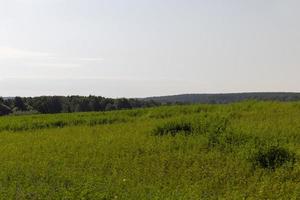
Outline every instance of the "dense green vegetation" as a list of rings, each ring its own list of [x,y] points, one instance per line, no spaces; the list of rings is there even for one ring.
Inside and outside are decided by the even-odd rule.
[[[121,98],[117,99],[107,98],[95,96],[87,96],[89,97],[81,96],[42,96],[40,97],[24,97],[4,98],[6,99],[0,97],[0,116],[2,115],[15,114],[13,115],[35,114],[40,113],[44,114],[51,113],[67,113],[80,112],[103,111],[119,110],[126,109],[152,107],[160,105],[161,104],[151,100],[147,101],[132,99]]]
[[[141,98],[139,99],[135,98],[131,99],[121,98],[118,99],[106,98],[99,96],[51,96],[29,97],[0,98],[0,116],[11,114],[15,115],[36,114],[63,113],[103,111],[107,111],[127,109],[141,108],[154,107],[162,105],[174,105],[195,103],[216,104],[222,104],[238,102],[247,100],[282,101],[300,101],[300,93],[231,93],[226,94],[188,94],[168,96]]]
[[[286,103],[249,101],[247,102],[223,105],[166,106],[153,108],[117,111],[45,115],[11,116],[0,117],[0,199],[190,199],[300,199],[300,102]]]

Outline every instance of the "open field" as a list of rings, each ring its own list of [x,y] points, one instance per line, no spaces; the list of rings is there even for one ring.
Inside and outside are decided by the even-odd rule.
[[[173,199],[300,199],[300,102],[288,103],[251,101],[225,105],[201,105],[175,106],[97,113],[82,113],[49,115],[9,116],[0,118],[0,199]]]

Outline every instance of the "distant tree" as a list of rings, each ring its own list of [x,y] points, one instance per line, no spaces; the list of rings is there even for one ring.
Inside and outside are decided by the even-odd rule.
[[[50,98],[48,104],[50,112],[51,113],[60,113],[62,110],[62,102],[60,97],[55,96],[55,97]]]
[[[39,97],[34,99],[33,108],[37,110],[38,112],[43,113],[60,113],[62,110],[62,103],[60,97],[56,96],[52,97]]]
[[[109,103],[107,104],[106,105],[105,110],[108,111],[115,110],[116,108],[114,104]]]
[[[118,109],[131,109],[132,107],[128,99],[122,98],[120,99],[116,99],[115,102],[115,107]]]
[[[88,97],[89,101],[89,109],[92,111],[100,111],[104,110],[104,108],[101,104],[101,97],[90,96]]]
[[[14,100],[10,98],[8,99],[4,99],[4,100],[3,104],[11,108],[11,110],[14,106]]]
[[[0,116],[7,115],[11,113],[12,111],[9,107],[1,103],[0,104]]]
[[[78,106],[79,110],[77,111],[82,112],[86,112],[91,111],[89,104],[89,100],[85,98],[80,98],[79,107]]]
[[[100,111],[106,111],[120,109],[128,109],[135,108],[157,106],[161,104],[151,100],[147,101],[135,99],[125,99],[127,98],[116,99],[93,96],[83,97],[85,96],[66,96],[68,97],[60,96],[42,96],[40,97],[34,97],[22,98],[20,97],[5,99],[0,98],[0,102],[10,108],[13,112],[22,111],[32,111],[42,113],[58,113],[65,112],[63,113],[77,112]]]
[[[22,98],[20,97],[15,97],[14,100],[14,104],[17,109],[18,110],[23,111],[27,110],[25,103],[24,103]]]
[[[61,97],[61,102],[62,106],[61,111],[63,113],[67,113],[72,112],[71,104],[70,102],[71,98],[69,97]]]

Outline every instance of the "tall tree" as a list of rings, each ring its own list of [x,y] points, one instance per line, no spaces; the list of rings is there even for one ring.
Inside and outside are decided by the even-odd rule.
[[[0,116],[5,115],[7,115],[11,113],[12,112],[10,108],[7,106],[1,103],[0,104]]]
[[[15,97],[14,100],[14,104],[17,109],[17,110],[24,111],[26,110],[26,106],[24,102],[23,103],[23,99],[20,97]]]

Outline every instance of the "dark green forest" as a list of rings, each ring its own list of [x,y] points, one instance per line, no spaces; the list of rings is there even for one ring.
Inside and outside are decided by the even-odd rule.
[[[211,104],[224,104],[245,101],[245,100],[282,101],[300,101],[300,93],[231,93],[226,94],[186,94],[169,96],[165,96],[142,98],[133,98],[129,99],[125,98],[120,98],[116,99],[97,96],[52,96],[28,97],[0,98],[0,115],[5,115],[12,114],[19,115],[41,113],[41,114],[58,113],[86,112],[95,111],[109,111],[116,110],[140,108],[153,107],[162,105],[183,104],[192,104],[196,103]]]
[[[106,111],[127,109],[153,107],[161,104],[151,100],[147,101],[142,100],[121,98],[117,99],[107,98],[95,96],[90,96],[86,97],[82,96],[42,96],[40,97],[25,97],[3,98],[0,97],[0,115],[16,114],[31,114],[40,113],[44,114],[55,113],[67,113],[78,112],[101,111]]]

